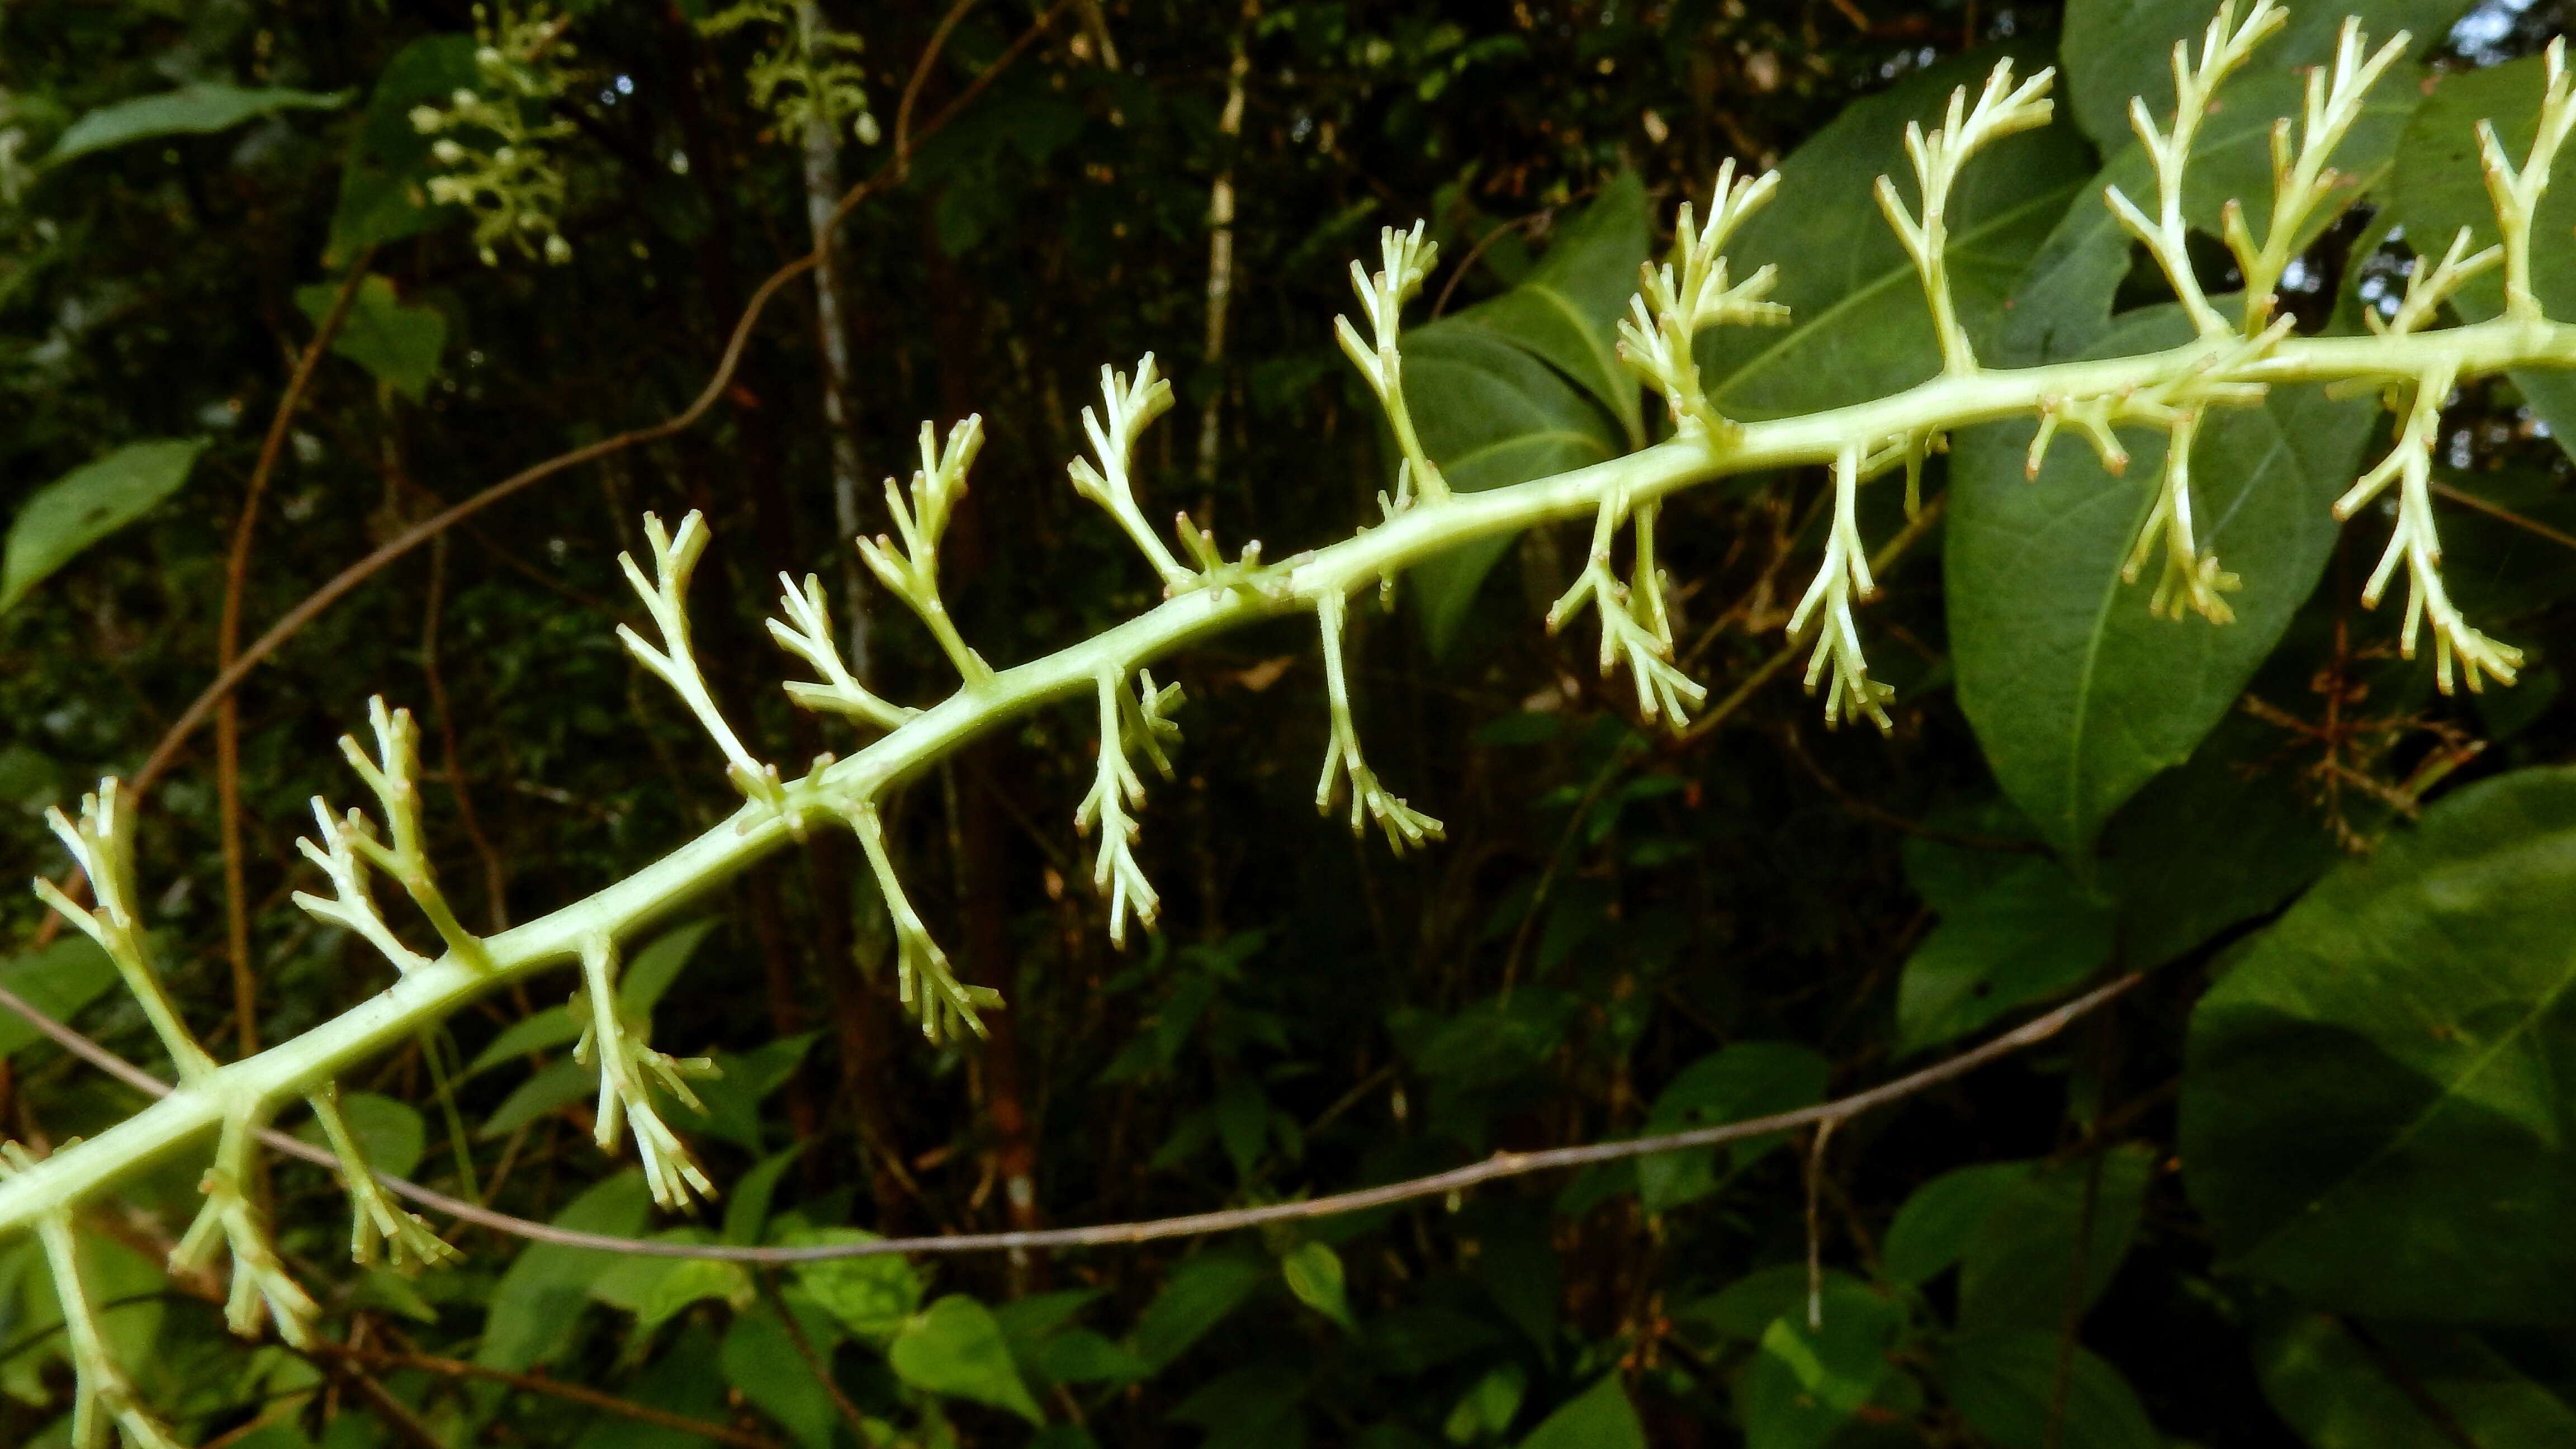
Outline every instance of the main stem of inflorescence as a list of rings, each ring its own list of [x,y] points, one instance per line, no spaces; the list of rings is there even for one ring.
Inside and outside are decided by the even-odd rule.
[[[2236,341],[2219,337],[2152,354],[2035,367],[1947,373],[1896,395],[1828,412],[1684,435],[1615,460],[1513,486],[1416,502],[1350,539],[1178,593],[1127,624],[965,686],[853,754],[783,784],[776,804],[755,800],[680,849],[611,887],[480,943],[480,960],[450,953],[415,969],[347,1014],[248,1058],[198,1073],[169,1096],[96,1137],[60,1150],[0,1181],[0,1237],[27,1230],[236,1120],[254,1120],[331,1082],[338,1074],[444,1020],[483,994],[541,970],[578,963],[586,941],[630,939],[815,826],[829,827],[994,728],[1052,703],[1092,694],[1103,674],[1120,677],[1216,633],[1338,601],[1467,543],[1593,515],[1608,498],[1634,507],[1731,475],[1833,462],[1857,439],[1862,448],[2040,413],[2058,398],[2125,394],[2209,369]],[[2399,384],[2444,370],[2465,381],[2526,367],[2576,368],[2576,325],[2511,318],[2398,336],[2282,339],[2258,358],[2228,364],[2229,378],[2251,384]]]

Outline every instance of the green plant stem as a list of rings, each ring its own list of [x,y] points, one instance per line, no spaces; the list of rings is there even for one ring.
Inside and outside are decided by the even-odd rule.
[[[485,941],[489,961],[471,965],[450,954],[410,973],[348,1013],[268,1050],[204,1074],[135,1116],[0,1183],[0,1236],[28,1230],[45,1212],[81,1201],[214,1131],[227,1117],[250,1121],[448,1017],[482,995],[541,969],[576,961],[585,939],[627,937],[663,920],[811,827],[827,825],[944,759],[981,734],[1048,704],[1094,693],[1101,672],[1130,670],[1236,626],[1305,611],[1470,542],[1593,515],[1605,499],[1624,496],[1635,506],[1732,474],[1830,462],[1850,446],[2036,414],[2045,400],[2123,394],[2187,374],[2241,341],[2230,334],[2147,355],[1940,376],[1898,394],[1845,408],[1676,439],[1569,473],[1418,505],[1337,544],[1246,572],[1244,584],[1186,591],[1123,625],[960,690],[853,755],[783,786],[780,807],[749,803],[704,834],[619,883]],[[2525,367],[2576,368],[2576,325],[2507,319],[2398,337],[2290,339],[2232,373],[2234,380],[2275,384],[2412,378],[2442,364],[2469,378]]]

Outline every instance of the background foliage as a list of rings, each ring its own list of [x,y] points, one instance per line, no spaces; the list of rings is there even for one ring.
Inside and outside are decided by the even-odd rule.
[[[2385,524],[2325,512],[2385,422],[2368,399],[2279,398],[2212,424],[2197,475],[2216,548],[2248,586],[2219,629],[2151,618],[2117,569],[2154,490],[2063,446],[2024,480],[2028,425],[1977,431],[1935,463],[1933,526],[1904,532],[1867,616],[1878,673],[1898,688],[1889,736],[1824,734],[1780,635],[1820,544],[1818,478],[1771,476],[1683,496],[1665,510],[1706,726],[1674,741],[1536,625],[1582,539],[1539,535],[1419,570],[1391,614],[1354,613],[1359,703],[1380,765],[1449,824],[1423,856],[1347,843],[1309,816],[1326,720],[1305,633],[1232,637],[1191,656],[1181,779],[1157,792],[1142,850],[1165,890],[1164,933],[1121,954],[1065,821],[1092,769],[1087,713],[1044,717],[915,789],[893,827],[918,900],[971,979],[1006,989],[987,1044],[935,1051],[911,1038],[892,1001],[891,939],[845,848],[755,873],[637,958],[624,986],[661,1043],[718,1061],[700,1122],[725,1199],[690,1223],[656,1221],[639,1176],[592,1147],[572,1018],[544,993],[492,1004],[387,1059],[348,1107],[380,1165],[510,1211],[601,1232],[774,1242],[1085,1222],[1259,1203],[1454,1163],[1798,1107],[1892,1074],[2124,969],[2146,986],[2062,1042],[1841,1130],[1547,1179],[1260,1236],[1033,1258],[877,1259],[774,1273],[505,1242],[467,1229],[465,1265],[411,1279],[337,1264],[339,1212],[328,1179],[285,1165],[273,1183],[286,1246],[356,1356],[242,1348],[203,1286],[159,1268],[202,1164],[177,1161],[82,1228],[115,1345],[151,1401],[201,1440],[239,1444],[692,1444],[683,1431],[491,1376],[548,1378],[729,1427],[745,1443],[2223,1446],[2576,1443],[2576,779],[2557,646],[2576,624],[2564,378],[2484,385],[2453,401],[2443,524],[2450,579],[2467,610],[2532,656],[2519,688],[2456,700],[2355,597]],[[460,910],[479,928],[594,890],[730,808],[691,724],[613,642],[643,510],[704,509],[720,537],[697,588],[701,657],[772,759],[849,746],[789,713],[757,634],[776,571],[850,566],[835,478],[908,468],[920,417],[988,426],[948,598],[997,663],[1084,637],[1153,598],[1125,545],[1060,475],[1095,368],[1155,350],[1182,394],[1143,465],[1154,502],[1265,540],[1272,557],[1328,541],[1391,476],[1366,398],[1329,339],[1344,274],[1378,226],[1425,217],[1444,260],[1406,374],[1424,437],[1456,487],[1504,484],[1626,451],[1658,426],[1605,347],[1639,262],[1723,159],[1779,166],[1781,199],[1732,248],[1740,269],[1776,262],[1787,329],[1727,335],[1700,361],[1718,406],[1774,417],[1879,395],[1935,368],[1911,267],[1865,201],[1904,123],[1999,52],[2066,67],[2059,120],[1979,164],[1953,221],[1952,277],[1981,356],[2002,365],[2138,348],[2177,323],[2099,190],[2145,193],[2125,98],[2169,104],[2164,49],[2206,19],[2196,5],[1075,0],[823,7],[845,42],[795,53],[792,6],[580,5],[483,17],[455,4],[25,0],[0,11],[0,841],[19,874],[59,869],[38,813],[104,772],[131,771],[210,677],[227,546],[273,408],[345,283],[349,313],[297,418],[259,532],[243,613],[255,633],[376,542],[535,460],[684,406],[702,385],[752,286],[810,245],[801,117],[822,114],[852,177],[1047,26],[838,235],[851,363],[848,426],[826,424],[814,292],[802,282],[757,329],[723,403],[692,430],[562,475],[410,554],[306,628],[241,694],[256,1023],[236,1016],[214,762],[202,740],[153,796],[146,878],[176,987],[204,1036],[275,1042],[378,989],[381,968],[287,902],[310,881],[292,848],[309,796],[346,792],[331,742],[380,690],[423,716],[435,850]],[[2361,199],[2290,278],[2309,329],[2356,330],[2412,256],[2482,216],[2467,126],[2528,129],[2551,1],[2349,0],[2305,5],[2213,118],[2194,224],[2261,195],[2266,131],[2348,7],[2431,69],[2391,78],[2338,160]],[[55,1443],[67,1378],[33,1244],[0,1245],[0,1441]],[[77,937],[48,937],[32,899],[1,903],[0,982],[147,1060],[148,1033]],[[129,1112],[138,1099],[0,1019],[0,1118],[8,1136],[59,1142]],[[866,634],[873,679],[899,700],[946,667],[900,620]],[[2575,184],[2542,211],[2541,282],[2576,317]],[[1228,329],[1209,344],[1210,204],[1231,189]],[[1899,500],[1874,489],[1865,532],[1898,538]],[[1819,1252],[1821,1328],[1809,1325],[1807,1252]]]

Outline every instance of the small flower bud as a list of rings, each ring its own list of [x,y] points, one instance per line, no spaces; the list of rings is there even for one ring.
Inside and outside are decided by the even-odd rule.
[[[416,131],[423,134],[432,133],[439,129],[444,119],[443,114],[435,108],[427,105],[414,107],[408,114],[410,122]]]
[[[857,117],[854,129],[857,139],[864,145],[874,145],[880,140],[881,134],[879,124],[872,113],[863,111]]]
[[[554,265],[562,265],[568,263],[572,256],[572,248],[560,234],[549,236],[544,245],[544,254],[547,261]]]
[[[464,148],[454,140],[443,138],[434,143],[431,149],[433,157],[442,165],[451,167],[456,166],[463,162],[467,154]]]

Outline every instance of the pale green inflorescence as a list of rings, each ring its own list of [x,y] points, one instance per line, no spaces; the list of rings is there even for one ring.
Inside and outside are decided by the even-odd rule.
[[[1955,316],[1944,266],[1944,209],[1956,176],[1985,142],[2047,120],[2047,73],[2019,83],[2000,65],[1973,102],[1963,88],[1933,133],[1909,132],[1920,213],[1882,179],[1878,199],[1916,265],[1941,344],[1941,371],[1904,392],[1824,413],[1742,424],[1717,415],[1699,386],[1690,343],[1704,326],[1778,321],[1766,271],[1731,283],[1720,247],[1778,181],[1721,174],[1703,225],[1684,207],[1672,261],[1650,271],[1621,335],[1621,356],[1666,401],[1673,436],[1625,457],[1489,492],[1453,493],[1414,433],[1403,399],[1398,313],[1433,261],[1419,230],[1384,233],[1382,270],[1352,269],[1370,331],[1339,320],[1340,342],[1384,405],[1401,455],[1383,522],[1329,546],[1266,565],[1255,543],[1227,562],[1209,529],[1179,517],[1177,556],[1147,528],[1130,475],[1139,436],[1171,403],[1149,355],[1131,377],[1104,370],[1102,408],[1083,417],[1096,457],[1069,465],[1075,491],[1107,511],[1164,586],[1164,601],[1140,616],[1043,658],[997,671],[964,642],[941,599],[937,550],[983,436],[978,418],[923,436],[909,490],[885,486],[893,533],[858,544],[874,575],[923,619],[962,681],[942,702],[917,710],[873,695],[840,658],[820,582],[787,580],[772,636],[819,677],[784,685],[792,701],[883,730],[870,745],[791,780],[757,757],[719,714],[692,654],[685,590],[708,535],[695,514],[673,532],[647,517],[653,569],[624,563],[661,640],[619,632],[701,723],[745,802],[723,823],[615,885],[499,935],[476,937],[449,910],[419,845],[416,738],[407,713],[371,707],[375,752],[342,742],[383,823],[315,801],[318,840],[302,843],[333,891],[296,897],[306,911],[365,940],[395,968],[394,984],[343,1016],[244,1060],[216,1064],[163,988],[136,905],[131,822],[112,779],[55,827],[91,884],[89,908],[42,881],[38,892],[106,949],[174,1062],[179,1089],[102,1135],[38,1159],[15,1143],[0,1158],[0,1234],[38,1232],[53,1265],[77,1376],[74,1443],[173,1447],[97,1334],[79,1274],[72,1213],[134,1172],[214,1133],[204,1208],[173,1259],[196,1264],[229,1252],[233,1327],[308,1342],[318,1310],[279,1262],[256,1191],[254,1132],[294,1099],[310,1102],[350,1184],[355,1257],[387,1247],[398,1266],[445,1260],[453,1251],[376,1187],[336,1103],[337,1075],[533,971],[578,963],[579,1057],[600,1071],[598,1143],[610,1149],[631,1125],[656,1199],[673,1208],[715,1191],[657,1106],[705,1066],[656,1051],[615,1001],[618,947],[813,826],[841,822],[856,833],[889,909],[903,998],[933,1041],[980,1033],[998,994],[961,983],[903,891],[884,833],[891,795],[975,737],[1042,706],[1085,697],[1098,712],[1100,765],[1074,821],[1098,839],[1095,875],[1117,941],[1130,917],[1150,928],[1159,902],[1135,855],[1145,786],[1134,755],[1169,775],[1180,695],[1144,670],[1195,640],[1258,620],[1312,612],[1325,659],[1330,733],[1317,803],[1328,811],[1345,788],[1355,832],[1374,822],[1399,851],[1439,838],[1441,825],[1385,789],[1363,756],[1341,656],[1349,597],[1462,544],[1590,516],[1594,535],[1581,576],[1548,614],[1552,629],[1588,606],[1600,616],[1602,667],[1630,670],[1641,715],[1680,730],[1705,691],[1678,669],[1654,533],[1664,497],[1727,475],[1821,464],[1834,490],[1823,561],[1790,626],[1815,640],[1807,687],[1824,686],[1827,718],[1887,720],[1888,686],[1869,678],[1854,607],[1874,591],[1856,507],[1860,487],[1902,463],[1912,508],[1924,457],[1965,425],[2035,417],[2034,468],[2061,427],[2084,435],[2115,473],[2126,463],[2121,426],[2168,434],[2166,478],[2124,571],[2134,582],[2160,547],[2165,561],[2149,607],[2225,623],[2231,577],[2199,550],[2191,505],[2190,447],[2208,408],[2250,406],[2280,383],[2384,388],[2404,420],[2395,444],[2335,507],[2345,518],[2394,487],[2393,536],[2364,596],[2374,604],[2402,563],[2410,583],[2402,646],[2431,628],[2440,687],[2512,680],[2520,655],[2468,625],[2442,586],[2428,479],[2442,402],[2456,384],[2522,367],[2576,367],[2576,327],[2545,318],[2530,284],[2530,222],[2575,115],[2559,46],[2551,46],[2538,138],[2518,162],[2480,129],[2502,246],[2468,256],[2465,234],[2367,337],[2296,337],[2267,291],[2300,245],[2344,204],[2331,180],[2331,153],[2403,39],[2375,51],[2348,25],[2334,63],[2312,74],[2301,124],[2275,132],[2273,207],[2261,239],[2233,208],[2226,238],[2259,290],[2232,321],[2202,294],[2182,253],[2181,186],[2196,126],[2220,83],[2280,26],[2280,8],[2264,0],[2239,24],[2226,6],[2198,49],[2176,46],[2179,110],[2166,128],[2134,112],[2159,184],[2154,218],[2113,190],[2106,201],[2167,271],[2198,336],[2166,351],[2019,369],[1982,366]],[[2508,306],[2493,321],[2434,328],[2439,305],[2471,277],[2501,265]],[[412,949],[370,896],[371,876],[391,880],[444,947],[435,958]],[[1634,538],[1624,578],[1612,550],[1622,525]]]
[[[574,85],[577,48],[566,36],[571,17],[551,14],[541,2],[516,11],[504,0],[474,7],[478,42],[474,60],[481,86],[454,90],[444,105],[418,105],[408,115],[416,132],[436,137],[431,154],[444,172],[429,182],[430,201],[461,206],[473,215],[479,257],[486,266],[498,266],[502,244],[557,266],[571,261],[572,249],[556,223],[566,198],[566,182],[556,147],[576,130],[572,120],[551,115],[551,105]]]

